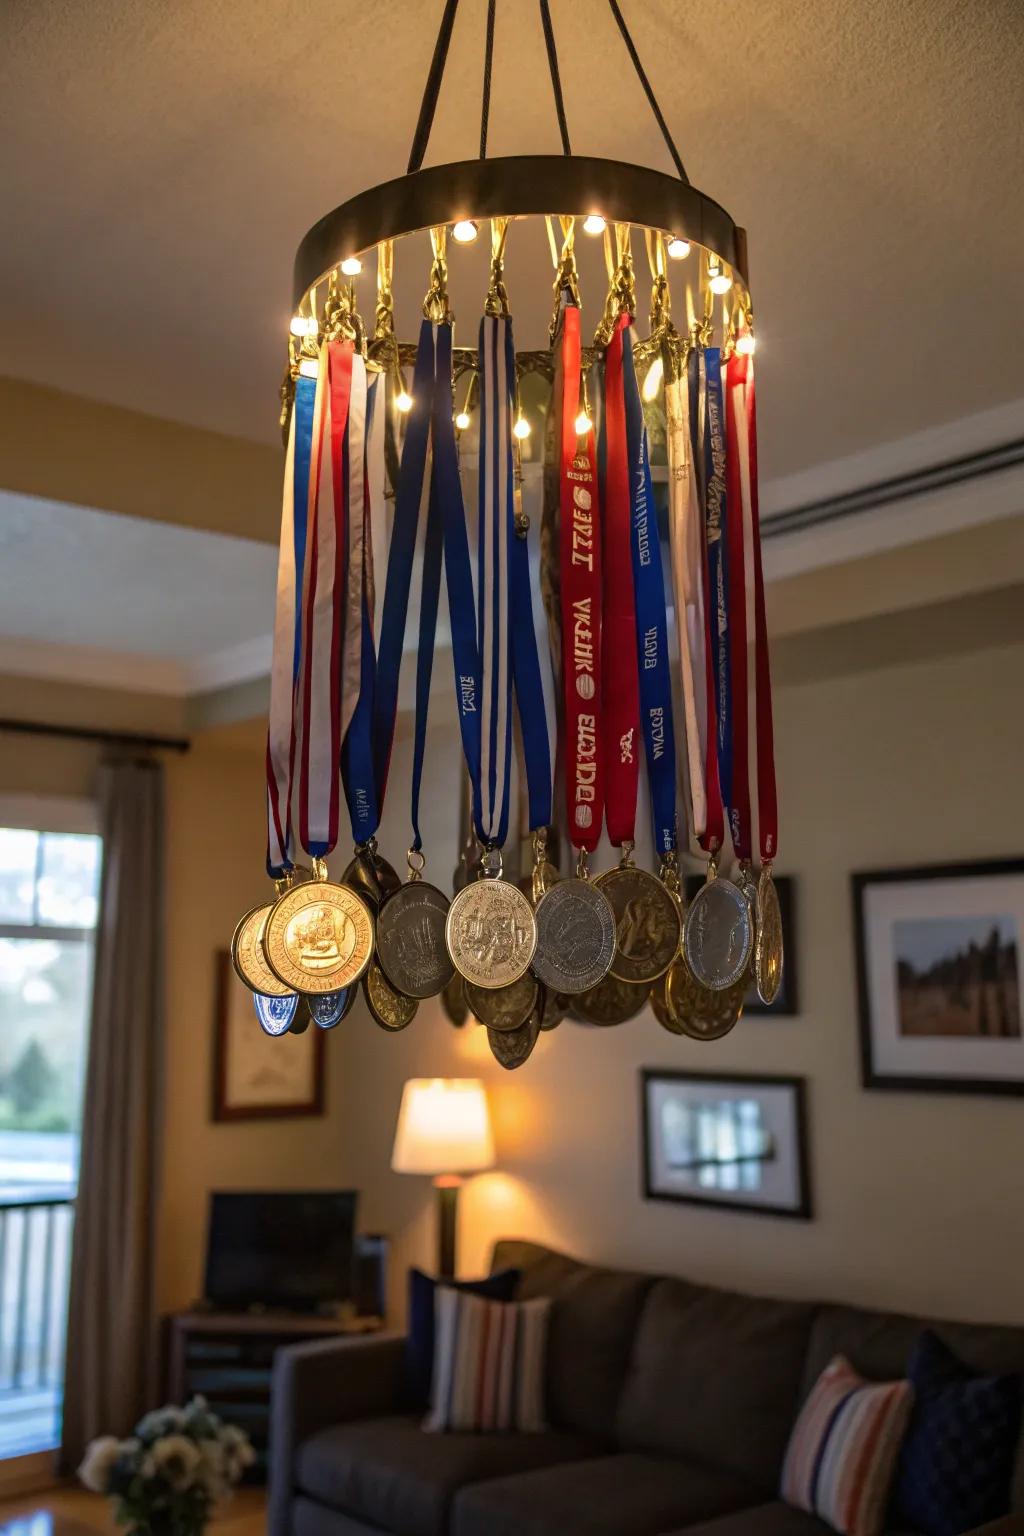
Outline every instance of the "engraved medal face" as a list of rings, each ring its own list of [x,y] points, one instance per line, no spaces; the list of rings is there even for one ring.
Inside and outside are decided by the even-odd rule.
[[[731,987],[745,974],[750,960],[753,941],[753,926],[749,904],[744,893],[728,879],[716,878],[705,883],[691,901],[687,915],[684,936],[684,955],[694,978],[703,986],[716,991]]]
[[[458,893],[451,903],[446,924],[447,947],[453,963],[466,980],[486,988],[494,989],[510,985],[526,972],[533,958],[537,934],[533,909],[524,894],[510,882],[500,878],[485,878],[475,881]]]
[[[457,970],[441,993],[442,1007],[450,1022],[456,1027],[464,1026],[469,1015],[469,1007],[465,993],[465,980]]]
[[[374,961],[370,965],[363,979],[364,994],[372,1017],[379,1026],[391,1032],[401,1031],[411,1023],[418,1010],[418,1002],[413,998],[404,996],[392,987],[378,964]]]
[[[606,895],[588,880],[573,878],[558,883],[543,896],[536,910],[537,945],[532,964],[533,973],[554,992],[576,994],[593,988],[607,974],[615,952],[616,934],[615,914]]]
[[[286,997],[293,991],[282,982],[268,966],[262,945],[266,922],[275,903],[261,904],[244,915],[237,925],[231,943],[231,957],[234,968],[239,977],[250,990],[267,997]]]
[[[315,879],[285,893],[273,907],[265,928],[263,943],[265,956],[274,974],[293,989],[310,995],[342,991],[360,978],[369,964],[373,953],[373,919],[366,902],[349,887]]]
[[[619,1025],[636,1016],[647,1003],[650,988],[648,982],[638,983],[624,982],[610,973],[594,988],[572,999],[572,1013],[583,1022],[604,1027]]]
[[[609,972],[621,981],[648,984],[665,972],[679,951],[680,918],[678,905],[661,881],[647,871],[632,865],[620,865],[597,876],[595,883],[608,898],[616,918],[616,948]]]
[[[531,1054],[539,1038],[540,1024],[536,1009],[524,1024],[512,1031],[500,1031],[488,1028],[488,1040],[493,1056],[500,1065],[507,1070],[514,1070],[524,1064]]]
[[[436,887],[420,879],[406,883],[387,899],[380,909],[376,932],[376,950],[377,958],[388,979],[397,990],[409,997],[424,998],[437,995],[453,977],[454,967],[447,948],[445,930],[450,903],[447,897]]]
[[[288,1032],[294,1019],[299,1002],[298,994],[292,993],[270,996],[259,993],[253,993],[254,1006],[260,1025],[266,1034],[276,1037]]]
[[[777,997],[781,986],[784,966],[784,950],[781,913],[777,892],[769,870],[762,870],[758,886],[757,901],[758,920],[755,953],[755,967],[758,995],[767,1006],[773,1003]]]
[[[354,1000],[354,988],[350,987],[337,992],[308,996],[306,1002],[312,1022],[322,1029],[334,1028],[344,1018],[350,1009]]]
[[[507,1032],[520,1028],[528,1020],[538,1001],[538,986],[528,971],[514,983],[499,989],[484,988],[470,982],[465,982],[465,997],[470,1010],[480,1023],[495,1031]]]
[[[692,973],[685,957],[679,957],[664,978],[664,998],[666,1015],[673,1022],[666,1022],[656,1008],[656,1015],[665,1028],[695,1040],[717,1040],[732,1030],[741,1016],[748,983],[746,973],[730,987],[714,990],[702,986]]]

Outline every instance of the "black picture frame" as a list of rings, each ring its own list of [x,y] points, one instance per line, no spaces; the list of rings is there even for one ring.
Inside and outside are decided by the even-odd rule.
[[[641,1068],[639,1075],[640,1099],[640,1147],[643,1199],[705,1207],[713,1209],[806,1221],[814,1219],[811,1177],[807,1080],[802,1076],[770,1074],[744,1074],[660,1068]],[[751,1088],[783,1088],[792,1095],[792,1130],[798,1190],[793,1203],[785,1204],[665,1190],[654,1187],[651,1177],[651,1139],[652,1131],[649,1090],[652,1083],[673,1081],[731,1085]]]
[[[768,1006],[761,1000],[753,979],[745,996],[743,1007],[745,1016],[752,1014],[776,1017],[794,1017],[800,1013],[799,992],[796,879],[792,876],[772,875],[778,897],[782,924],[784,955],[783,975],[779,992],[774,1002]],[[687,874],[684,879],[684,891],[687,902],[691,901],[705,881],[702,874]]]
[[[875,1035],[870,978],[870,941],[866,911],[866,896],[873,886],[982,879],[1018,876],[1024,884],[1024,857],[1001,858],[855,872],[851,874],[861,1083],[865,1090],[919,1093],[1024,1096],[1024,1035],[1022,1039],[1021,1076],[994,1076],[882,1071],[875,1064]]]

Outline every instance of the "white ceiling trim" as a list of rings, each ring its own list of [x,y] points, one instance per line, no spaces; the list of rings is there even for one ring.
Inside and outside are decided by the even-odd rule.
[[[62,643],[53,643],[17,638],[0,638],[0,674],[76,683],[89,686],[186,698],[190,690],[186,667],[181,662],[169,659]]]

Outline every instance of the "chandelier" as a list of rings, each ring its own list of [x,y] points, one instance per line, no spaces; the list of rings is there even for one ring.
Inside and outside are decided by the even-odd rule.
[[[488,1],[479,158],[423,169],[459,2],[446,0],[405,175],[354,197],[320,219],[299,244],[281,416],[286,452],[267,751],[268,870],[276,891],[241,918],[231,944],[234,963],[270,1035],[340,1024],[361,991],[372,1020],[388,1031],[410,1026],[424,1000],[440,996],[452,1022],[478,1021],[501,1065],[516,1068],[564,1017],[608,1027],[635,1017],[647,1003],[667,1031],[712,1041],[736,1025],[751,986],[769,1003],[782,983],[782,931],[771,867],[778,839],[771,706],[758,516],[753,327],[745,231],[690,182],[616,0],[608,4],[678,174],[572,154],[548,0],[538,0],[563,154],[486,158],[496,2]],[[451,893],[426,878],[420,802],[441,591],[446,591],[459,736],[429,792],[466,782],[470,828]],[[543,223],[553,263],[548,347],[516,350],[506,253],[529,220]],[[388,815],[411,826],[404,881],[376,846],[387,794],[404,653],[416,677],[411,781],[391,784]],[[489,273],[475,346],[455,346],[448,282],[457,247],[490,239]],[[393,278],[409,237],[427,231],[431,255],[418,337],[399,338]],[[532,831],[532,868],[520,880],[505,876],[514,759]],[[607,275],[591,339],[584,331],[580,251],[588,238],[602,245]],[[654,858],[638,858],[635,831],[642,770],[650,804]],[[703,883],[687,898],[678,855],[693,840],[707,863]],[[524,510],[523,458],[544,467],[539,516]],[[327,872],[347,812],[355,852],[339,879]],[[635,335],[643,263],[650,276],[647,336]],[[604,833],[619,858],[600,873],[589,866]],[[360,309],[360,287],[376,268],[373,316]],[[528,443],[538,409],[544,412],[543,445]],[[413,586],[419,584],[415,636],[408,616]]]

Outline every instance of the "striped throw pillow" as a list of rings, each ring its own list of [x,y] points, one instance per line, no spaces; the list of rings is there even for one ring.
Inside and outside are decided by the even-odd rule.
[[[546,1427],[544,1415],[544,1374],[550,1300],[544,1297],[523,1302],[496,1302],[439,1285],[435,1302],[435,1349],[430,1411],[423,1425],[429,1431],[543,1431]]]
[[[789,1505],[819,1516],[844,1536],[878,1536],[882,1531],[898,1453],[909,1419],[914,1394],[908,1381],[873,1383],[865,1381],[843,1356],[838,1356],[823,1370],[798,1418],[789,1441],[782,1473],[781,1496]]]

